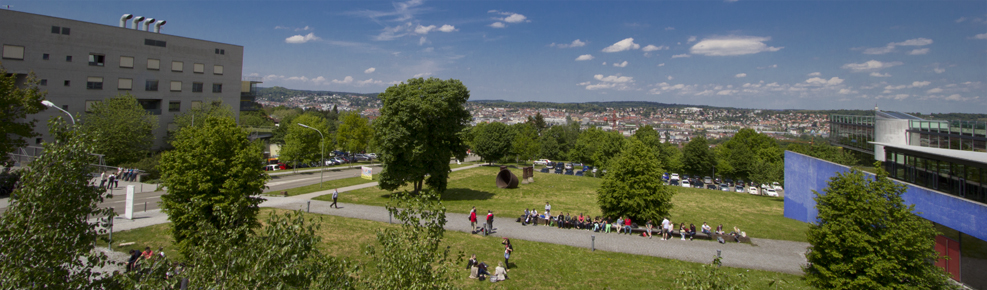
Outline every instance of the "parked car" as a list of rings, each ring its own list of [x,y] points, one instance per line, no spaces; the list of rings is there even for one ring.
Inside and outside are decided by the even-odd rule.
[[[771,188],[768,188],[764,190],[764,195],[770,196],[773,197],[778,197],[779,195],[775,189]]]
[[[379,158],[377,154],[375,153],[367,153],[366,155],[374,159],[378,159]]]
[[[551,162],[549,159],[539,159],[534,161],[534,165],[549,165],[547,164]]]
[[[275,164],[267,164],[269,165],[265,165],[264,168],[265,171],[271,171],[280,170],[280,168]]]
[[[567,163],[564,165],[564,169],[567,170],[572,170],[573,168],[573,163]]]
[[[358,161],[371,161],[373,158],[364,154],[357,154],[353,157]]]
[[[707,184],[713,183],[713,181],[711,177],[710,176],[707,176],[703,177],[703,182]]]
[[[782,185],[777,182],[773,182],[772,185],[774,189],[774,190],[778,191],[783,190]]]
[[[730,191],[730,187],[727,184],[723,183],[721,184],[720,185],[720,189],[721,191],[725,191],[729,192]]]
[[[706,189],[715,190],[717,190],[717,185],[712,183],[710,183],[706,185]]]
[[[680,183],[682,187],[687,187],[687,188],[691,187],[691,185],[689,181],[687,180],[682,180]]]
[[[757,187],[751,186],[748,189],[748,193],[754,195],[758,195],[759,193]]]
[[[674,186],[678,186],[680,185],[679,183],[680,181],[676,179],[677,180],[670,180],[668,183],[668,185]]]
[[[743,185],[741,185],[739,184],[735,186],[735,192],[742,193],[746,192],[745,191],[745,189]]]
[[[337,164],[344,164],[349,162],[341,156],[338,156],[333,159]]]
[[[678,173],[671,173],[670,178],[670,180],[680,180],[680,177]]]

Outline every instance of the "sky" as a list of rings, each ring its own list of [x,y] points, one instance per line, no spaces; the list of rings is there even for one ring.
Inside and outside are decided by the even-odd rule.
[[[987,113],[987,1],[448,1],[92,1],[0,1],[0,7],[25,12],[112,25],[125,13],[167,20],[162,33],[244,46],[243,76],[261,78],[264,86],[366,93],[382,92],[388,87],[416,77],[458,79],[469,88],[472,100],[540,101],[551,102],[635,101],[765,109],[874,109],[928,113]]]

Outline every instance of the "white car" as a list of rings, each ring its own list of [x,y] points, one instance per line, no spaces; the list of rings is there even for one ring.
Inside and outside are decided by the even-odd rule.
[[[534,160],[534,165],[546,165],[550,162],[552,162],[548,159],[540,159],[535,161]]]
[[[670,177],[670,180],[680,180],[680,177],[678,173],[672,173]]]
[[[758,195],[758,189],[756,187],[752,186],[748,188],[748,193],[754,195]]]
[[[680,183],[681,186],[683,187],[690,188],[691,186],[691,185],[688,180],[682,180]]]
[[[783,190],[782,186],[777,182],[773,182],[772,185],[774,189],[774,190],[778,191]]]
[[[764,194],[768,196],[774,197],[778,197],[779,195],[776,190],[772,188],[767,188],[769,189],[765,189]]]
[[[744,193],[745,191],[744,187],[741,185],[739,185],[735,187],[735,191],[738,193]]]

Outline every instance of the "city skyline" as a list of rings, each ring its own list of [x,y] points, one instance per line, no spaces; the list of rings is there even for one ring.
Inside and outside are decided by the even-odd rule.
[[[204,2],[4,1],[13,10],[115,26],[122,13],[168,20],[161,33],[245,46],[243,76],[263,79],[265,86],[282,86],[295,89],[375,93],[413,77],[456,78],[470,88],[472,100],[544,101],[549,102],[642,101],[728,107],[775,109],[873,109],[874,105],[886,110],[929,113],[953,112],[982,113],[987,94],[987,1],[931,2],[820,2],[740,1],[664,2],[637,1],[617,2],[585,1],[574,2],[413,1],[321,2],[295,1],[261,2],[208,1]]]

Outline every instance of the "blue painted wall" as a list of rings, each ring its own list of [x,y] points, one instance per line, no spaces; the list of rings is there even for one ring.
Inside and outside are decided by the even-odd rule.
[[[839,172],[849,172],[849,167],[844,166],[786,150],[785,155],[784,217],[806,222],[816,222],[818,213],[816,207],[814,191],[821,193],[828,185],[829,180]],[[974,202],[907,183],[902,183],[908,187],[902,197],[906,203],[915,205],[915,211],[922,217],[934,222],[962,232],[982,240],[987,240],[987,205]],[[868,177],[873,178],[873,174],[864,172]]]

